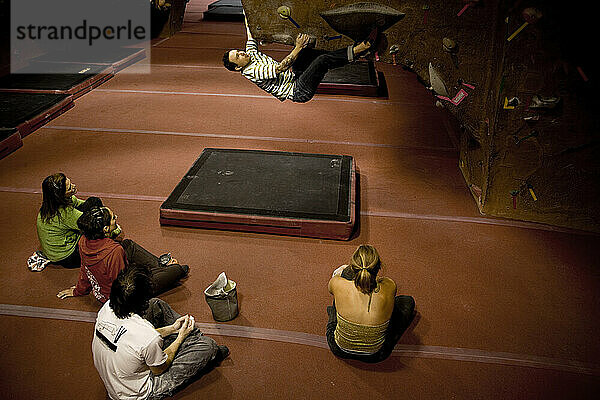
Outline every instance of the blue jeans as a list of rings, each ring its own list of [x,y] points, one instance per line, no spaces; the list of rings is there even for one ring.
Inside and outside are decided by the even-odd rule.
[[[211,338],[203,335],[196,326],[180,346],[170,367],[160,375],[152,375],[153,387],[149,400],[158,400],[172,395],[209,369],[211,361],[215,359],[218,349],[216,342]],[[158,328],[173,324],[181,315],[176,312],[163,300],[156,298],[152,298],[144,315],[145,319],[152,323],[154,327]],[[169,346],[176,339],[177,333],[164,338],[163,349]]]
[[[339,68],[353,61],[353,53],[352,46],[329,52],[321,52],[311,49],[303,49],[298,58],[293,64],[292,69],[296,76],[296,84],[291,99],[292,101],[303,103],[311,100],[325,75],[330,69]]]

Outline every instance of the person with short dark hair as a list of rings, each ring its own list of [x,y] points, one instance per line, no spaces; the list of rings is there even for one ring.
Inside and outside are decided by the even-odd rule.
[[[381,267],[381,262],[377,250],[371,245],[360,245],[354,253],[349,264],[337,268],[328,284],[329,291],[334,297],[334,305],[326,307],[329,317],[326,337],[331,350],[337,357],[355,359],[367,362],[380,362],[390,355],[396,343],[414,318],[415,301],[411,296],[396,296],[396,283],[388,277],[377,277]]]
[[[113,284],[109,300],[99,311],[95,325],[95,332],[92,344],[93,361],[111,399],[124,399],[157,400],[172,395],[191,381],[218,364],[229,355],[229,349],[225,346],[219,346],[213,339],[203,335],[194,324],[194,318],[189,315],[182,316],[176,312],[165,302],[156,298],[151,298],[152,287],[148,273],[142,269],[129,268],[120,272]]]
[[[77,284],[67,289],[61,291],[56,295],[62,299],[74,296],[82,296],[92,292],[95,298],[103,304],[108,300],[112,284],[118,273],[128,267],[146,269],[150,274],[154,294],[159,294],[175,286],[178,281],[189,273],[189,265],[180,265],[176,259],[172,259],[164,266],[157,257],[132,240],[124,239],[120,236],[115,236],[114,232],[121,231],[116,221],[118,216],[107,207],[95,207],[83,213],[77,223],[83,234],[79,242],[79,252],[81,256],[81,263],[79,277]]]
[[[303,103],[312,99],[319,85],[328,71],[348,64],[369,50],[377,39],[377,30],[374,30],[368,39],[355,45],[329,52],[319,51],[309,48],[313,43],[311,37],[305,34],[299,34],[295,41],[295,46],[288,56],[279,62],[259,51],[257,42],[252,36],[246,19],[247,41],[245,51],[234,49],[226,51],[223,57],[223,64],[229,71],[239,71],[246,78],[254,83],[260,88],[282,101],[289,99],[295,102]]]
[[[80,255],[77,246],[81,233],[76,223],[86,209],[103,205],[99,197],[90,197],[85,201],[78,199],[75,195],[77,191],[76,185],[62,173],[56,173],[45,178],[42,184],[42,204],[39,211],[36,224],[38,237],[44,257],[54,264],[60,265],[66,268],[78,268],[80,264]]]

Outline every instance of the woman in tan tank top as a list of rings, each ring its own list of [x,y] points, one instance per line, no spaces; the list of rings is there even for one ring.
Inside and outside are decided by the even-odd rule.
[[[381,262],[377,250],[371,245],[361,245],[355,251],[349,264],[337,268],[328,284],[329,291],[334,297],[334,305],[328,307],[329,321],[327,327],[327,338],[330,349],[337,357],[358,359],[367,362],[378,362],[388,357],[397,341],[411,322],[414,314],[414,299],[409,296],[396,296],[396,284],[391,278],[377,276],[381,268]]]

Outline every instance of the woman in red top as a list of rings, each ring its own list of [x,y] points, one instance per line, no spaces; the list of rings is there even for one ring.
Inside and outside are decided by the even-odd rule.
[[[109,298],[111,287],[119,272],[127,267],[134,267],[143,268],[149,271],[152,279],[154,294],[161,293],[173,287],[179,279],[187,275],[190,268],[186,265],[180,265],[174,258],[166,265],[161,265],[158,258],[130,239],[123,239],[119,237],[111,239],[111,233],[118,229],[116,222],[117,217],[108,207],[94,207],[82,215],[78,221],[78,225],[83,234],[78,244],[81,257],[81,266],[77,284],[58,293],[58,297],[62,299],[69,297],[87,295],[91,291],[97,300],[104,304]]]

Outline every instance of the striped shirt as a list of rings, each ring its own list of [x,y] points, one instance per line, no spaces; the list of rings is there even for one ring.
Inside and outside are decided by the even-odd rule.
[[[276,97],[281,101],[283,101],[292,96],[295,85],[295,77],[293,72],[289,69],[283,72],[277,73],[275,68],[280,64],[272,58],[258,51],[257,42],[253,39],[249,39],[246,44],[246,52],[250,58],[249,64],[244,67],[241,73],[245,77],[254,83],[262,89]]]

